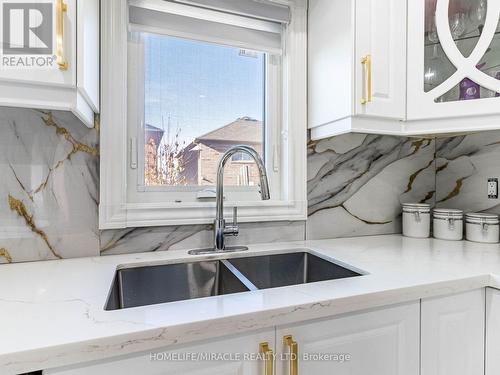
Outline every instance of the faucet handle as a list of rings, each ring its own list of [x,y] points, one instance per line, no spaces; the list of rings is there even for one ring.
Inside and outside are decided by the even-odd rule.
[[[233,221],[231,225],[226,225],[224,229],[224,235],[233,236],[238,236],[239,232],[237,217],[237,207],[233,207]]]

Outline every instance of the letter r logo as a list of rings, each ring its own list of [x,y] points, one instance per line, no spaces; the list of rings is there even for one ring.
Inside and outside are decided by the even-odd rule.
[[[4,54],[34,55],[53,54],[53,25],[52,21],[53,3],[21,3],[13,1],[3,0],[3,42],[4,46],[3,51]]]

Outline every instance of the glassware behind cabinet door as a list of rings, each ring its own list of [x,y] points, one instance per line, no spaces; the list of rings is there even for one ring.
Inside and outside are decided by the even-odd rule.
[[[433,15],[432,18],[432,20],[429,31],[428,32],[428,38],[431,43],[439,43],[439,36],[438,36],[436,24],[435,19],[435,15]]]
[[[466,100],[479,99],[481,96],[481,90],[480,85],[468,78],[464,78],[459,84],[460,88],[459,100]],[[484,67],[485,63],[482,63],[478,65],[475,67],[480,70]]]
[[[489,98],[500,97],[500,93],[481,87],[481,97],[484,98]],[[491,68],[486,71],[486,73],[492,77],[497,78],[495,79],[500,80],[500,67],[496,66],[492,68]]]
[[[466,15],[465,13],[460,11],[451,15],[449,20],[451,32],[454,39],[460,38],[465,33],[466,29]]]
[[[476,6],[474,6],[470,9],[469,13],[469,17],[472,23],[472,24],[477,25],[478,30],[480,35],[482,33],[482,29],[483,29],[487,13],[487,0],[478,0]]]
[[[440,85],[443,81],[443,66],[442,55],[440,55],[440,50],[438,44],[432,45],[433,53],[426,63],[424,77],[424,82],[426,87],[426,91],[429,91]]]
[[[467,30],[467,26],[468,16],[471,6],[471,0],[449,0],[449,23],[453,38],[456,39],[461,37],[465,34]]]

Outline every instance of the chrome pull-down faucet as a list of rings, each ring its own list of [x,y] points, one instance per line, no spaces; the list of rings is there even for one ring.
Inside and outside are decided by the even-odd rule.
[[[239,232],[237,221],[237,207],[233,207],[233,223],[229,225],[226,224],[223,214],[224,210],[224,167],[234,154],[239,153],[243,153],[249,155],[255,162],[257,166],[260,178],[260,194],[262,200],[270,200],[269,187],[266,170],[263,162],[256,150],[249,146],[239,145],[231,148],[223,154],[218,164],[216,190],[216,217],[214,223],[214,245],[213,249],[193,250],[188,253],[193,254],[204,254],[212,252],[218,252],[244,250],[245,248],[241,247],[234,249],[227,249],[225,245],[225,236],[237,236]]]

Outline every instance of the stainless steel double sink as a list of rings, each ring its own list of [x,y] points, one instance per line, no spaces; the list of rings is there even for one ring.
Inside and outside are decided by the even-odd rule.
[[[206,260],[172,264],[127,268],[117,270],[105,309],[112,310],[163,303],[257,290],[359,276],[362,274],[305,251],[297,251],[283,254],[234,257],[229,259]]]

